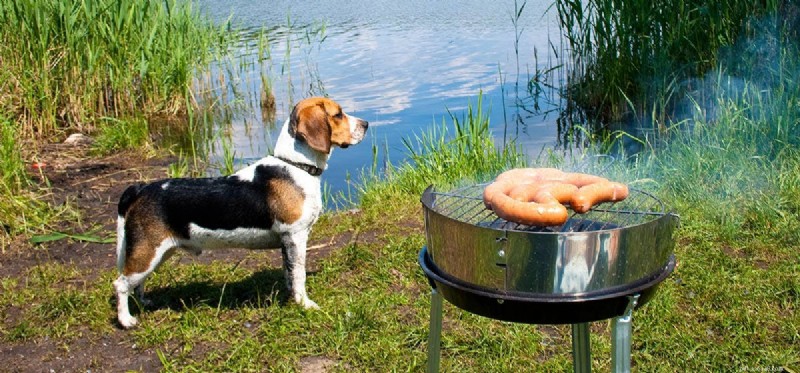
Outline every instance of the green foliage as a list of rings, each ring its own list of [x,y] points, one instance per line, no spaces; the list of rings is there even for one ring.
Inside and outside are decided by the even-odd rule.
[[[24,161],[22,158],[19,145],[17,141],[18,130],[11,122],[0,116],[0,183],[10,192],[16,192],[29,185],[30,182],[27,175]]]
[[[362,189],[365,198],[399,193],[404,194],[409,193],[419,195],[429,184],[444,188],[458,183],[471,181],[476,182],[489,180],[502,170],[524,165],[525,158],[520,149],[512,143],[499,147],[495,144],[489,125],[489,118],[483,111],[482,96],[479,96],[476,105],[470,104],[461,119],[455,113],[450,113],[451,127],[443,120],[441,125],[434,125],[426,132],[413,138],[403,138],[404,143],[409,155],[408,162],[395,166],[388,164],[385,175],[372,174],[367,176]]]
[[[409,162],[387,168],[387,175],[368,175],[359,212],[323,216],[312,232],[312,242],[339,242],[308,277],[309,292],[323,310],[304,311],[287,300],[280,264],[270,267],[270,253],[256,252],[237,263],[216,261],[205,265],[176,260],[161,268],[148,282],[148,294],[155,303],[139,314],[141,326],[121,334],[113,325],[114,306],[109,301],[109,285],[116,271],[42,263],[15,277],[0,274],[0,315],[13,315],[0,325],[2,342],[57,340],[64,346],[112,337],[121,344],[156,354],[166,371],[299,371],[307,358],[323,358],[337,370],[370,371],[423,370],[426,359],[429,312],[428,284],[415,261],[425,239],[418,195],[429,183],[444,188],[457,183],[485,181],[501,170],[526,164],[515,146],[496,147],[478,99],[478,107],[470,107],[464,117],[451,116],[452,127],[445,123],[406,141]],[[704,101],[693,95],[664,94],[689,103],[688,116],[673,122],[663,121],[663,140],[637,139],[646,149],[606,168],[607,174],[652,190],[682,216],[675,252],[680,264],[649,303],[634,312],[633,365],[639,371],[674,372],[799,369],[800,249],[800,93],[797,54],[788,48],[776,56],[768,85],[745,78],[740,85],[721,72],[704,80]],[[571,366],[569,327],[503,323],[467,313],[445,303],[441,370],[465,372],[506,371],[569,371]],[[609,370],[611,330],[608,322],[592,323],[592,369]],[[617,132],[587,150],[605,152],[634,135]],[[691,10],[721,24],[729,22],[714,15],[721,9],[738,4],[728,2]],[[652,18],[670,16],[643,12],[628,20],[645,29]],[[2,126],[0,150],[20,147]],[[621,99],[629,109],[645,96],[625,92]],[[188,161],[181,156],[172,172],[187,173]],[[718,30],[689,16],[701,33]],[[713,34],[725,42],[736,32],[727,29]],[[562,166],[567,162],[551,153],[547,162]],[[643,38],[616,44],[620,48],[631,48]],[[685,38],[687,54],[699,47]],[[61,234],[40,237],[44,246]],[[617,8],[636,5],[608,2]],[[729,67],[713,65],[719,71],[732,71]],[[612,91],[626,86],[614,81]],[[2,171],[18,169],[4,164]],[[748,76],[743,68],[736,76]]]
[[[699,77],[718,67],[719,61],[728,61],[724,69],[735,74],[742,66],[770,65],[777,48],[796,38],[796,29],[784,26],[794,20],[775,15],[782,3],[789,8],[784,14],[788,17],[796,17],[797,6],[790,2],[770,1],[759,2],[740,1],[669,0],[647,1],[598,0],[583,1],[558,0],[556,4],[561,29],[569,47],[572,70],[569,74],[567,93],[569,98],[588,114],[593,126],[605,126],[612,122],[637,120],[640,124],[662,129],[676,114],[675,99],[680,100],[684,93],[697,89],[688,79]],[[737,44],[743,40],[754,40],[753,44]]]
[[[236,172],[236,166],[235,162],[236,154],[233,142],[229,134],[221,133],[219,135],[222,149],[220,171],[224,175],[230,175]]]
[[[99,132],[93,145],[93,149],[95,153],[104,154],[108,154],[128,149],[138,149],[142,148],[149,143],[149,139],[150,134],[147,122],[144,118],[128,119],[116,119],[106,117],[102,118],[105,123],[99,127]]]
[[[226,25],[216,28],[194,10],[191,1],[169,0],[164,1],[110,0],[13,0],[0,3],[0,59],[6,84],[0,85],[0,108],[15,115],[21,127],[21,135],[28,136],[53,134],[58,129],[71,126],[82,128],[102,117],[132,116],[141,112],[171,114],[185,110],[183,96],[187,95],[195,69],[198,65],[209,61],[214,49],[225,45],[229,32]]]
[[[21,145],[18,141],[18,129],[9,121],[4,118],[0,117],[0,253],[5,253],[6,241],[15,234],[26,231],[43,224],[53,217],[58,212],[39,199],[30,190],[34,185],[28,175],[26,164],[21,154]]]
[[[769,2],[726,2],[714,3],[674,0],[641,3],[610,1],[589,1],[583,7],[575,1],[557,2],[562,25],[574,54],[576,70],[568,88],[570,96],[583,106],[598,108],[610,115],[597,115],[606,122],[625,120],[629,127],[647,128],[640,133],[593,131],[592,122],[585,124],[587,136],[597,142],[590,147],[599,152],[618,151],[634,160],[619,165],[630,180],[653,180],[659,185],[650,185],[690,218],[709,222],[717,239],[735,240],[742,235],[764,237],[765,232],[776,242],[789,242],[797,237],[797,204],[791,196],[797,192],[798,175],[795,171],[800,143],[800,61],[796,39],[797,27],[790,24],[794,13],[769,14],[778,8],[797,9],[797,4]],[[639,148],[634,155],[626,148]]]
[[[186,158],[183,153],[179,153],[176,162],[170,163],[168,167],[167,173],[168,177],[174,178],[185,177],[189,175],[189,164]]]

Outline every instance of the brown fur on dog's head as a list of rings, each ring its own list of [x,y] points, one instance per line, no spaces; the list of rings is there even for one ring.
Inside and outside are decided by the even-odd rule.
[[[349,117],[343,112],[340,105],[330,99],[321,97],[312,97],[299,102],[294,108],[290,116],[290,125],[289,130],[291,135],[304,141],[313,149],[325,153],[330,153],[332,144],[345,148],[353,142],[351,134]]]

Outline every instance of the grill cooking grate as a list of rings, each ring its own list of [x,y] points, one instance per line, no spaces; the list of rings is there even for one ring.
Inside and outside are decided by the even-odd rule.
[[[433,210],[452,219],[475,225],[498,229],[531,232],[553,232],[557,233],[574,232],[586,232],[627,227],[642,224],[656,219],[666,214],[665,206],[659,199],[648,193],[640,190],[630,188],[628,197],[624,201],[602,203],[594,207],[587,213],[579,214],[571,210],[571,214],[566,222],[562,226],[539,227],[510,222],[500,218],[484,206],[482,196],[486,184],[476,184],[455,189],[449,192],[441,192],[433,191],[433,201],[431,205]]]

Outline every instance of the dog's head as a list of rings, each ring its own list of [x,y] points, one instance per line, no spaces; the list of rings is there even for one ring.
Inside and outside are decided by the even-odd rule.
[[[294,108],[289,119],[289,133],[294,137],[305,142],[314,150],[325,153],[330,153],[332,144],[343,148],[359,143],[364,138],[368,122],[359,118],[345,114],[340,105],[331,99],[320,97],[313,97],[300,101]]]

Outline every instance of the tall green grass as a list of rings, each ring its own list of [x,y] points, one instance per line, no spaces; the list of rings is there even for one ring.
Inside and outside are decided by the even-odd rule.
[[[685,84],[687,79],[704,76],[708,72],[719,67],[719,57],[753,47],[735,44],[743,38],[750,38],[762,32],[761,27],[768,23],[775,27],[782,27],[791,16],[775,16],[778,9],[784,8],[793,2],[774,0],[753,2],[743,0],[727,1],[679,0],[634,1],[610,0],[557,0],[555,5],[558,12],[560,27],[569,47],[571,68],[567,90],[568,96],[581,110],[585,111],[595,127],[602,127],[614,122],[637,120],[647,125],[662,129],[675,115],[675,99],[679,100],[684,93],[696,88]]]
[[[715,109],[717,113],[714,120],[705,119],[698,113],[699,119],[691,121],[691,128],[672,134],[669,143],[652,155],[654,168],[658,170],[671,199],[678,201],[689,211],[699,214],[698,218],[707,219],[717,223],[723,237],[733,240],[742,234],[755,235],[772,234],[778,239],[796,242],[799,237],[797,219],[800,206],[795,197],[799,192],[800,176],[797,172],[797,165],[800,161],[800,103],[800,90],[793,84],[794,78],[775,90],[767,91],[746,88],[739,99],[732,100],[720,99]]]
[[[144,118],[130,119],[119,119],[106,117],[101,119],[104,123],[100,125],[93,147],[94,152],[101,154],[106,154],[129,149],[144,149],[150,142],[150,134],[148,124]]]
[[[90,131],[101,117],[121,117],[155,113],[171,115],[183,113],[195,69],[210,61],[215,50],[225,45],[230,34],[228,23],[216,27],[195,10],[191,1],[172,0],[158,1],[114,0],[9,0],[0,3],[0,58],[3,68],[4,83],[0,84],[0,110],[10,113],[19,125],[21,137],[48,136],[66,128]]]
[[[44,224],[57,215],[69,209],[67,205],[53,208],[39,198],[31,189],[34,185],[29,176],[28,171],[29,164],[23,159],[21,150],[24,145],[18,138],[18,128],[9,120],[0,115],[0,253],[4,253],[10,239],[16,234],[29,231]]]
[[[513,167],[522,167],[527,161],[521,149],[512,142],[502,146],[495,144],[487,113],[485,113],[481,94],[475,104],[470,103],[467,109],[460,117],[450,111],[449,124],[444,118],[439,126],[435,124],[426,131],[413,137],[403,139],[408,157],[407,161],[395,165],[387,162],[382,173],[377,173],[377,164],[364,179],[360,191],[364,196],[363,204],[370,204],[373,198],[383,198],[400,195],[419,195],[429,185],[445,188],[460,182],[480,182],[490,179],[502,170]],[[374,156],[377,160],[378,155],[377,147]]]
[[[0,181],[8,190],[13,192],[18,191],[29,185],[30,182],[26,170],[25,163],[20,152],[20,145],[17,140],[18,130],[8,119],[0,116]]]

